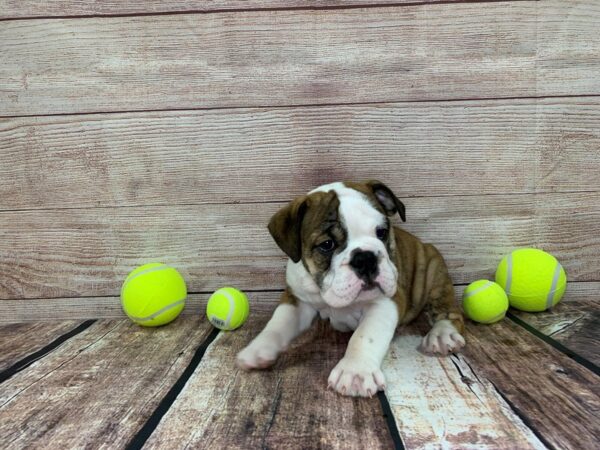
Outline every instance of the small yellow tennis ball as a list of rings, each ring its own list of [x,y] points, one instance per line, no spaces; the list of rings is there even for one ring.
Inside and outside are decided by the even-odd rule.
[[[167,324],[176,318],[184,308],[187,291],[185,281],[178,271],[173,268],[161,263],[153,263],[139,266],[128,275],[121,289],[121,298],[123,310],[131,320],[140,325],[152,327]]]
[[[511,306],[524,311],[533,312],[543,311],[557,304],[562,297],[566,289],[567,281],[566,273],[555,257],[541,250],[529,248],[515,250],[504,257],[496,270],[496,281],[506,291]]]
[[[249,305],[247,297],[243,292],[231,287],[223,287],[212,294],[207,303],[206,313],[209,320],[214,326],[222,330],[233,330],[241,326],[246,320],[249,314]]]
[[[463,294],[463,308],[467,317],[474,321],[486,324],[494,323],[504,318],[509,305],[507,296],[501,286],[491,281],[483,279],[471,283],[465,290]]]

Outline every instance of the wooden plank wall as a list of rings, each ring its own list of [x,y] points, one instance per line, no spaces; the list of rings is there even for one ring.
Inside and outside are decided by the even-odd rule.
[[[277,9],[311,9],[361,7],[386,5],[419,4],[446,2],[459,2],[462,0],[312,0],[306,1],[292,0],[174,0],[167,2],[159,0],[147,0],[142,3],[131,0],[118,1],[114,0],[107,0],[100,2],[92,0],[64,0],[40,3],[34,0],[0,0],[0,19],[59,17],[110,16],[121,15],[132,15],[168,13],[192,13],[226,11],[237,11]]]
[[[600,77],[600,39],[597,32],[600,7],[595,1],[423,2],[362,2],[355,4],[332,1],[296,2],[152,2],[16,2],[5,0],[0,3],[0,275],[0,321],[62,317],[113,317],[119,314],[117,299],[121,280],[134,265],[159,259],[178,267],[188,280],[196,313],[204,296],[223,284],[235,284],[263,300],[274,297],[261,292],[282,289],[284,258],[266,232],[267,219],[285,202],[319,184],[345,178],[380,178],[389,184],[408,204],[408,229],[439,246],[447,258],[457,285],[491,274],[500,257],[514,246],[535,245],[551,250],[565,265],[572,285],[600,281],[600,195]]]

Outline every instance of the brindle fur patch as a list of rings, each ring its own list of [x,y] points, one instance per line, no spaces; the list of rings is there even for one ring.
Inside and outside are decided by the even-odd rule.
[[[399,309],[400,324],[405,324],[413,320],[424,310],[431,323],[445,319],[452,321],[457,330],[462,333],[464,329],[464,321],[462,313],[455,300],[453,284],[448,272],[446,264],[441,254],[433,245],[424,243],[411,234],[397,227],[390,227],[389,238],[386,244],[391,259],[398,269],[398,287],[394,299]],[[345,182],[346,186],[365,194],[370,201],[381,213],[389,216],[389,212],[379,201],[373,191],[373,186],[386,186],[375,180],[363,183]],[[401,206],[404,215],[404,205],[396,199]]]
[[[339,199],[334,191],[325,192],[317,192],[310,195],[309,204],[306,215],[302,224],[301,236],[302,246],[302,260],[305,267],[320,287],[323,279],[330,266],[333,256],[345,248],[347,233],[340,221],[339,214]],[[332,252],[324,254],[317,249],[318,245],[325,241],[332,239],[337,247]]]
[[[423,309],[432,323],[445,319],[450,320],[461,334],[464,329],[464,321],[460,309],[455,300],[453,285],[443,257],[433,245],[424,243],[411,234],[394,226],[394,231],[396,247],[395,256],[395,263],[398,268],[398,288],[394,299],[397,303],[400,315],[400,324],[405,324],[415,319]]]
[[[316,192],[299,198],[293,201],[274,215],[269,224],[269,231],[281,249],[295,262],[301,261],[320,287],[323,278],[329,267],[333,256],[345,248],[347,233],[339,219],[339,200],[334,190],[327,192]],[[318,251],[316,246],[327,239],[332,239],[336,244],[335,250],[329,254],[324,254]]]

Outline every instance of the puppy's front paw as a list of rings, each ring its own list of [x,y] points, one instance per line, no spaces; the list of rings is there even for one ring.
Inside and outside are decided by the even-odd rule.
[[[456,329],[449,320],[442,320],[435,323],[433,327],[426,336],[422,340],[420,348],[424,353],[441,355],[445,355],[459,350],[465,345],[465,341],[461,334]]]
[[[248,346],[238,353],[237,358],[237,365],[241,368],[246,370],[267,368],[275,362],[279,354],[284,348],[278,336],[274,335],[258,335]]]
[[[343,395],[369,397],[373,396],[377,391],[385,389],[385,378],[380,368],[376,363],[366,360],[361,360],[344,357],[335,367],[331,372],[328,381],[328,386]]]

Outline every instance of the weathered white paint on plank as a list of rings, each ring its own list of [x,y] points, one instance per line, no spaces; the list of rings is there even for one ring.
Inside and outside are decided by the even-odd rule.
[[[89,0],[55,0],[51,2],[41,2],[34,0],[0,0],[0,19],[15,18],[48,17],[102,15],[170,13],[223,11],[230,10],[248,10],[274,8],[278,9],[297,8],[316,8],[382,5],[389,4],[393,5],[446,2],[463,0],[312,0],[306,1],[300,0],[171,0],[167,2],[160,0],[146,0],[142,2],[131,0],[105,0],[101,1]]]
[[[600,147],[600,101],[594,98],[452,102],[270,109],[256,109],[85,115],[8,119],[0,120],[0,210],[70,208],[78,207],[286,201],[331,180],[378,178],[392,186],[400,197],[544,192],[592,191],[600,188],[600,158],[591,157]]]
[[[53,322],[69,323],[64,320],[81,319],[121,319],[125,318],[121,305],[120,296],[106,296],[102,297],[74,297],[43,299],[32,299],[0,300],[0,324],[21,324],[34,321],[34,326],[49,325]],[[262,292],[245,292],[249,300],[251,314],[259,314],[272,313],[282,293],[273,291]],[[211,293],[189,294],[182,315],[205,317],[206,305]],[[49,323],[40,325],[39,321],[46,321]],[[283,291],[284,284],[280,287]],[[43,334],[40,339],[44,339]]]
[[[263,11],[101,18],[6,21],[0,28],[0,53],[4,58],[0,69],[0,112],[2,116],[169,109],[343,103],[600,94],[599,61],[600,43],[597,27],[600,16],[600,5],[594,0],[572,2],[549,0],[542,3],[531,1],[520,2],[431,4],[391,8]]]
[[[162,261],[179,269],[187,280],[190,292],[209,292],[229,283],[242,289],[259,290],[281,289],[284,284],[285,257],[265,229],[269,218],[282,204],[264,204],[187,206],[4,212],[0,214],[0,299],[77,297],[86,296],[116,296],[127,273],[138,265],[153,261]],[[464,283],[492,275],[502,256],[516,247],[537,246],[553,253],[565,267],[572,281],[600,281],[600,263],[596,257],[600,250],[600,197],[595,193],[571,194],[539,194],[409,198],[405,201],[407,208],[407,229],[421,238],[438,246],[448,263],[455,284]]]
[[[411,449],[542,449],[546,448],[535,435],[510,408],[487,379],[478,376],[469,365],[469,361],[459,354],[444,358],[427,356],[416,350],[423,336],[408,334],[403,334],[395,337],[384,361],[383,368],[387,383],[386,394],[406,448]]]

